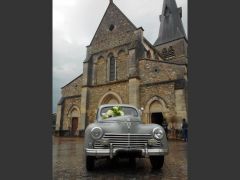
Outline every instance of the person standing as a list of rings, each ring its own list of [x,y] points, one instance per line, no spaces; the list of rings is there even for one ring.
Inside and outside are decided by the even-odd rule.
[[[163,127],[165,131],[167,139],[168,139],[168,124],[166,120],[164,120],[162,124]]]
[[[188,140],[188,122],[187,124],[186,119],[183,119],[182,128],[184,141],[187,142]]]

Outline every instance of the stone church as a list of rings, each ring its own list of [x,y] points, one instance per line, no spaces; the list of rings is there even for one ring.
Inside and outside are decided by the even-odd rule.
[[[151,44],[143,35],[144,29],[141,27],[136,27],[122,12],[114,3],[113,0],[110,0],[109,4],[101,21],[90,43],[87,47],[87,52],[86,57],[83,63],[83,73],[64,86],[61,90],[62,96],[57,107],[56,133],[64,135],[71,133],[78,135],[82,135],[85,129],[88,124],[94,122],[97,108],[102,104],[117,104],[121,103],[134,105],[142,110],[142,118],[144,123],[156,123],[161,124],[164,118],[170,125],[180,126],[181,119],[187,118],[187,65],[188,63],[187,50],[188,43],[181,19],[182,15],[182,9],[177,7],[175,0],[164,0],[162,12],[160,16],[160,26],[159,33],[154,44]],[[154,28],[159,28],[157,24]]]

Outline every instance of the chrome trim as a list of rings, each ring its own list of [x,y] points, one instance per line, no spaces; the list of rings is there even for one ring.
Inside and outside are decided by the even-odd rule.
[[[101,140],[98,140],[94,142],[94,148],[97,149],[109,149],[110,144],[112,144],[112,148],[123,148],[127,149],[136,148],[141,149],[145,148],[145,144],[148,144],[148,141],[151,139],[156,139],[152,137],[152,134],[135,134],[127,133],[123,134],[117,133],[106,133],[102,138]],[[150,148],[154,148],[154,147],[158,148],[162,148],[163,146],[162,142],[160,140],[156,140],[157,142],[156,144],[151,146]],[[104,140],[106,140],[109,142],[109,146],[106,146],[100,143]]]
[[[145,157],[148,157],[149,156],[148,151],[147,144],[145,144]]]
[[[115,156],[117,151],[120,150],[125,150],[127,149],[122,149],[118,148],[114,149],[114,147],[112,150],[108,149],[93,149],[85,148],[86,155],[91,156],[97,156],[95,157],[104,156],[109,156],[111,157]],[[151,149],[146,148],[142,149],[138,149],[142,151],[142,156],[144,157],[160,155],[164,155],[168,154],[168,149]],[[130,149],[129,151],[131,151]]]
[[[133,133],[135,134],[127,133],[107,133],[104,135],[130,135],[128,134],[133,135],[145,136],[146,135],[150,136],[153,134],[137,134]]]
[[[113,146],[111,142],[110,144],[110,159],[114,158],[113,157]]]

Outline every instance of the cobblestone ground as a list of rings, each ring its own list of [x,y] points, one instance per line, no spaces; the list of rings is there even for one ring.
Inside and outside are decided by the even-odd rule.
[[[96,165],[96,169],[92,172],[87,172],[85,168],[85,158],[83,152],[83,146],[84,138],[57,137],[53,137],[53,180],[80,180],[84,179],[90,180],[94,179],[101,180],[122,180],[126,179],[133,180],[141,179],[146,180],[150,179],[151,180],[159,179],[162,180],[184,180],[188,179],[187,174],[187,144],[183,142],[179,141],[169,141],[169,154],[165,157],[165,161],[164,165],[162,169],[153,171],[151,168],[151,165],[149,159],[139,158],[136,159],[136,164],[130,164],[127,159],[121,159],[116,162],[110,160],[104,159],[97,160]]]

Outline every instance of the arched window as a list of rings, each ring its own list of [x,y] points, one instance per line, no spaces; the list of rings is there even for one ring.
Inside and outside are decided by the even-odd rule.
[[[169,57],[175,56],[175,51],[171,45],[168,50],[168,53]]]
[[[162,56],[165,58],[167,58],[168,54],[167,49],[165,48],[163,48],[162,52]]]
[[[116,78],[116,64],[115,59],[113,55],[111,55],[110,58],[109,74],[109,79],[110,81],[114,81]]]
[[[169,16],[171,12],[170,13],[170,9],[166,6],[164,13],[164,16]]]
[[[149,49],[147,52],[147,58],[150,59],[151,57],[151,53]]]

